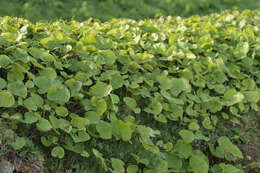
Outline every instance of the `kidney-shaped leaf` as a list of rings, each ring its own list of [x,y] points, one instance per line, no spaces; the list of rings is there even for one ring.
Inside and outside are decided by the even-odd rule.
[[[13,106],[13,105],[15,102],[13,95],[9,92],[7,91],[0,91],[0,107],[9,107]]]
[[[103,97],[107,96],[108,95],[109,95],[112,90],[112,86],[107,84],[103,82],[97,82],[97,84],[91,87],[90,90],[90,94],[94,96]]]
[[[37,116],[34,116],[36,115],[32,112],[26,112],[24,115],[24,123],[29,124],[31,124],[37,122],[38,120]]]
[[[60,85],[53,85],[53,87],[52,85],[48,91],[47,96],[47,98],[50,100],[60,104],[63,104],[69,101],[70,97],[70,93],[68,89],[64,86],[62,85],[58,86]]]
[[[61,159],[64,157],[65,153],[64,149],[62,147],[58,146],[57,146],[53,148],[51,152],[51,155],[54,157]]]
[[[243,155],[241,151],[240,151],[238,147],[231,142],[228,137],[224,136],[223,136],[219,138],[218,141],[219,146],[223,149],[225,153],[229,153],[241,159],[243,159]]]
[[[112,137],[112,128],[110,124],[111,123],[108,123],[103,121],[99,123],[98,123],[96,127],[97,130],[100,135],[101,138],[106,139],[111,139]]]
[[[52,127],[50,123],[47,119],[41,118],[37,124],[37,129],[40,131],[47,132],[45,131],[49,131],[53,128]]]
[[[195,137],[194,136],[193,132],[189,130],[184,130],[186,129],[182,130],[179,132],[179,134],[185,142],[190,143],[194,140]]]
[[[193,172],[194,173],[208,173],[209,168],[209,164],[208,163],[202,156],[195,154],[194,154],[190,157],[189,162],[189,163]]]
[[[187,79],[183,78],[176,78],[172,79],[172,84],[171,93],[175,96],[177,96],[180,92],[185,91],[185,92],[189,92],[191,91],[191,87]]]
[[[111,160],[112,166],[114,170],[113,169],[113,173],[124,173],[125,171],[124,166],[124,162],[122,160],[114,158],[111,158]]]

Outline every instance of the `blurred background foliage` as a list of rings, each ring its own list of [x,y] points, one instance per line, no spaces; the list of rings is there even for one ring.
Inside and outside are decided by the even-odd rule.
[[[188,17],[195,14],[204,15],[214,12],[219,12],[225,9],[237,9],[241,10],[246,9],[260,9],[260,0],[0,0],[0,16],[18,16],[27,18],[33,22],[41,20],[51,20],[51,21],[62,18],[62,19],[69,20],[72,18],[81,21],[85,20],[91,17],[101,19],[99,20],[105,21],[114,18],[127,18],[138,19],[153,18],[157,14]]]

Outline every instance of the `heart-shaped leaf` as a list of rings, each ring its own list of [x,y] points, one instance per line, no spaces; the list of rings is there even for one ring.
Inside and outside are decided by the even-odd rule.
[[[193,132],[188,130],[184,130],[186,129],[182,130],[179,132],[179,133],[183,140],[188,143],[191,143],[194,139],[195,138]]]
[[[64,149],[62,147],[58,146],[57,146],[53,148],[51,152],[51,155],[54,157],[58,157],[56,158],[62,159],[64,157],[65,153]]]
[[[15,101],[13,96],[10,92],[6,91],[0,91],[0,107],[10,107],[14,105]]]
[[[90,90],[90,94],[94,96],[100,97],[104,97],[108,95],[109,95],[112,90],[112,86],[110,85],[105,84],[107,83],[102,82],[98,81],[100,82],[97,82],[97,84],[91,87]]]
[[[39,120],[39,121],[36,125],[38,130],[41,131],[46,132],[51,130],[52,128],[52,127],[50,123],[47,119],[42,118],[40,119]]]

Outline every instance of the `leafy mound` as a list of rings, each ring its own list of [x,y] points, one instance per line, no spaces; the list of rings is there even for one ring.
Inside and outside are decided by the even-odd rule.
[[[64,19],[71,20],[71,18],[78,20],[86,20],[91,17],[99,19],[103,21],[109,20],[113,18],[123,18],[140,19],[153,18],[156,14],[160,13],[164,15],[188,17],[195,14],[204,15],[215,12],[219,12],[225,9],[233,9],[235,8],[239,10],[250,9],[260,9],[260,0],[77,0],[75,1],[67,0],[3,0],[0,3],[0,16],[23,16],[31,21],[48,20]]]
[[[141,21],[115,19],[105,23],[101,23],[91,20],[81,23],[74,21],[69,22],[41,23],[32,24],[26,20],[7,17],[0,18],[1,23],[0,32],[0,81],[1,149],[8,151],[15,149],[21,157],[37,151],[45,152],[47,170],[54,161],[61,159],[60,163],[64,169],[72,169],[72,163],[79,166],[81,171],[122,172],[134,173],[142,170],[146,173],[182,172],[207,173],[243,172],[243,165],[238,165],[244,157],[242,151],[233,143],[239,141],[225,133],[233,126],[242,126],[241,118],[251,111],[258,111],[258,103],[260,99],[260,61],[259,36],[260,16],[258,12],[245,11],[241,13],[236,11],[226,12],[203,17],[195,16],[186,19],[170,17]],[[33,151],[27,150],[34,147]]]

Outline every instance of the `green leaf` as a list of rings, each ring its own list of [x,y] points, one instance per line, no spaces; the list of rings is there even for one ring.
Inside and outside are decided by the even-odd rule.
[[[29,53],[34,57],[37,59],[40,59],[45,62],[53,62],[55,60],[54,56],[53,56],[46,51],[45,50],[33,47],[29,49]]]
[[[166,160],[168,163],[168,167],[172,170],[176,172],[177,172],[181,170],[183,164],[182,163],[182,159],[179,158],[176,154],[166,153],[165,156]]]
[[[136,108],[137,104],[135,100],[135,99],[128,97],[124,97],[124,99],[123,99],[126,104],[129,108],[134,109]]]
[[[111,100],[113,104],[115,104],[119,103],[120,100],[118,96],[114,94],[110,94]]]
[[[80,154],[82,157],[87,157],[85,158],[89,157],[89,153],[87,151],[83,150]]]
[[[193,73],[189,68],[188,70],[187,68],[183,70],[181,74],[182,77],[188,79],[189,80],[193,80]]]
[[[39,121],[36,125],[38,130],[44,132],[50,131],[52,128],[51,124],[50,123],[47,119],[42,118],[40,119],[39,120]]]
[[[40,77],[36,77],[34,81],[35,85],[39,88],[40,88],[40,90],[42,94],[47,92],[51,86],[53,81],[45,77],[41,76]]]
[[[11,143],[11,145],[15,150],[19,150],[23,148],[25,146],[26,142],[25,138],[23,137],[16,137],[15,142],[13,143]]]
[[[34,87],[34,83],[31,81],[27,81],[25,84],[26,87],[29,88],[33,88]]]
[[[56,144],[58,140],[59,139],[55,136],[42,136],[41,139],[42,144],[47,147],[49,147],[53,144]]]
[[[242,153],[237,146],[232,143],[229,139],[228,137],[224,136],[223,136],[219,138],[218,141],[219,146],[223,149],[225,153],[229,153],[236,157],[241,158],[239,159],[243,159],[244,158]]]
[[[113,171],[111,172],[116,173],[124,173],[125,172],[124,163],[122,160],[114,158],[111,158],[112,168],[113,166]]]
[[[43,77],[48,78],[46,79],[52,80],[56,78],[57,76],[56,71],[52,68],[48,67],[44,69],[39,72],[40,76]]]
[[[32,112],[26,112],[24,115],[24,123],[29,124],[30,124],[34,123],[38,121],[38,117]]]
[[[185,130],[181,130],[179,133],[179,134],[185,142],[190,143],[194,140],[194,135],[192,131],[187,130],[183,129]]]
[[[10,92],[6,91],[0,91],[0,107],[12,107],[14,105],[15,101],[13,96]]]
[[[209,109],[211,111],[209,112],[215,113],[222,110],[222,104],[219,100],[218,98],[213,98],[215,99],[212,99],[204,104],[205,108],[205,109]]]
[[[49,114],[49,119],[53,128],[54,129],[55,129],[59,128],[60,124],[59,125],[59,121],[52,113],[50,116]]]
[[[183,115],[183,107],[175,104],[170,104],[170,109],[171,113],[167,113],[166,116],[167,118],[173,121],[179,121],[177,120],[182,119]]]
[[[102,154],[97,150],[96,149],[92,149],[93,153],[98,160],[99,158],[100,163],[101,161],[101,166],[103,167],[106,172],[107,170],[108,169]]]
[[[112,125],[113,133],[116,136],[121,137],[123,141],[129,141],[131,139],[133,130],[132,130],[131,126],[127,123],[124,122],[120,120],[114,120],[111,125]]]
[[[55,111],[57,115],[64,117],[66,117],[68,115],[68,111],[66,107],[62,106],[58,107],[56,107]]]
[[[8,70],[7,76],[7,80],[11,82],[23,81],[24,79],[24,75],[22,71],[18,69],[14,68],[12,68],[9,72]]]
[[[100,120],[101,116],[100,118],[100,114],[99,116],[95,111],[90,111],[85,113],[85,117],[88,119],[90,124],[97,124]]]
[[[154,115],[154,119],[157,121],[164,123],[167,123],[167,120],[165,116],[161,114],[159,115]]]
[[[4,136],[3,134],[4,138],[12,140],[14,140],[14,131],[10,129],[6,129],[5,131],[4,129]]]
[[[196,122],[191,122],[188,127],[190,128],[188,129],[195,131],[199,130],[200,127],[198,123]]]
[[[136,165],[129,165],[127,168],[127,173],[137,173],[138,171],[138,166]]]
[[[243,171],[230,164],[226,164],[223,163],[219,164],[219,165],[222,170],[222,172],[220,173],[245,173]]]
[[[189,160],[189,165],[190,165],[193,172],[194,173],[208,173],[209,168],[209,164],[208,163],[204,158],[199,155],[196,154],[192,154],[192,155]]]
[[[70,79],[65,82],[66,86],[68,86],[71,92],[71,95],[72,97],[80,95],[79,94],[80,89],[81,91],[82,86],[82,82],[75,80],[77,79],[71,78],[73,79]]]
[[[107,66],[108,64],[109,66],[114,64],[117,58],[113,51],[109,50],[103,50],[99,52],[104,56],[104,60]]]
[[[187,143],[186,143],[182,140],[178,140],[174,147],[174,152],[177,153],[180,158],[185,158],[185,159],[189,157],[192,153],[192,147]]]
[[[9,91],[13,93],[15,95],[25,98],[27,95],[27,89],[23,83],[24,82],[18,81],[16,82],[9,83],[7,87]]]
[[[124,81],[121,75],[119,74],[115,74],[111,76],[111,83],[113,90],[117,89],[122,87],[124,83]]]
[[[229,106],[231,106],[240,102],[243,102],[241,101],[245,98],[243,94],[239,92],[238,92],[234,89],[229,89],[231,90],[226,91],[223,98],[224,100],[224,105]]]
[[[162,173],[167,173],[168,171],[168,162],[162,159],[156,159],[155,163],[154,170]]]
[[[191,91],[191,87],[187,79],[183,78],[178,78],[180,79],[175,78],[173,79],[172,80],[172,86],[170,90],[172,94],[172,95],[177,96],[182,92],[189,92]]]
[[[85,131],[79,131],[76,133],[71,133],[71,136],[74,142],[76,143],[88,141],[90,138],[89,134]]]
[[[11,117],[10,115],[10,120],[15,120],[22,121],[22,114],[20,113],[17,113],[13,114]]]
[[[100,135],[101,138],[106,139],[111,139],[112,137],[112,129],[111,124],[103,121],[101,121],[101,122],[97,124],[96,129]]]
[[[69,121],[61,118],[57,120],[59,121],[58,122],[57,125],[58,123],[58,128],[62,129],[63,130],[68,133],[70,133],[70,132],[72,128]]]
[[[247,52],[248,54],[249,50],[250,47],[248,42],[239,42],[237,45],[235,50],[234,51],[235,58],[236,57],[240,59],[247,57]]]
[[[40,106],[41,108],[44,103],[43,99],[38,95],[36,94],[31,94],[31,97],[30,97],[25,100],[24,99],[24,104],[26,108],[30,110],[37,111],[37,110]]]
[[[100,116],[104,114],[104,113],[107,109],[107,104],[105,100],[103,99],[99,99],[94,103],[96,108],[95,107],[95,112]]]
[[[105,84],[107,83],[102,82],[98,81],[100,82],[97,82],[97,84],[91,87],[90,90],[90,95],[96,96],[99,97],[104,97],[108,95],[109,95],[112,90],[112,86],[110,85]]]
[[[153,142],[143,140],[142,142],[143,144],[144,149],[154,154],[155,154],[155,155],[160,153],[160,149],[155,145],[152,143]]]
[[[89,120],[85,118],[81,117],[73,117],[71,121],[71,125],[78,128],[79,129],[83,129],[89,124]]]
[[[61,159],[64,157],[65,153],[64,149],[62,147],[58,146],[57,146],[53,148],[51,152],[51,155],[54,157]]]
[[[260,91],[247,91],[243,92],[243,94],[244,95],[246,100],[249,102],[251,102],[258,103],[260,99]]]
[[[12,57],[11,55],[12,60],[17,61],[21,61],[25,63],[28,63],[29,60],[31,60],[31,58],[28,54],[26,49],[20,48],[15,48],[15,49],[12,53]]]
[[[9,43],[13,43],[17,41],[18,35],[18,33],[16,32],[3,32],[2,34],[1,32],[1,37],[6,41]]]
[[[163,108],[161,103],[159,101],[155,100],[153,100],[150,106],[152,110],[152,113],[155,115],[157,115],[161,113]]]
[[[4,55],[0,55],[0,68],[5,68],[6,67],[12,62],[8,56]]]
[[[57,85],[53,85],[53,87],[52,85],[48,91],[47,96],[47,98],[50,100],[55,102],[59,104],[63,104],[68,102],[70,98],[70,93],[68,89],[63,85],[59,86]]]
[[[211,123],[211,121],[209,117],[208,117],[204,118],[204,120],[202,122],[203,127],[207,129],[212,129],[213,127]]]
[[[169,78],[165,76],[160,76],[156,78],[158,79],[157,80],[160,84],[160,88],[163,90],[167,90],[172,88],[174,83]]]
[[[6,87],[7,83],[4,79],[0,77],[0,90],[1,90]]]
[[[53,141],[48,140],[45,136],[42,136],[41,139],[41,143],[46,147],[47,147],[51,146],[52,142]]]

